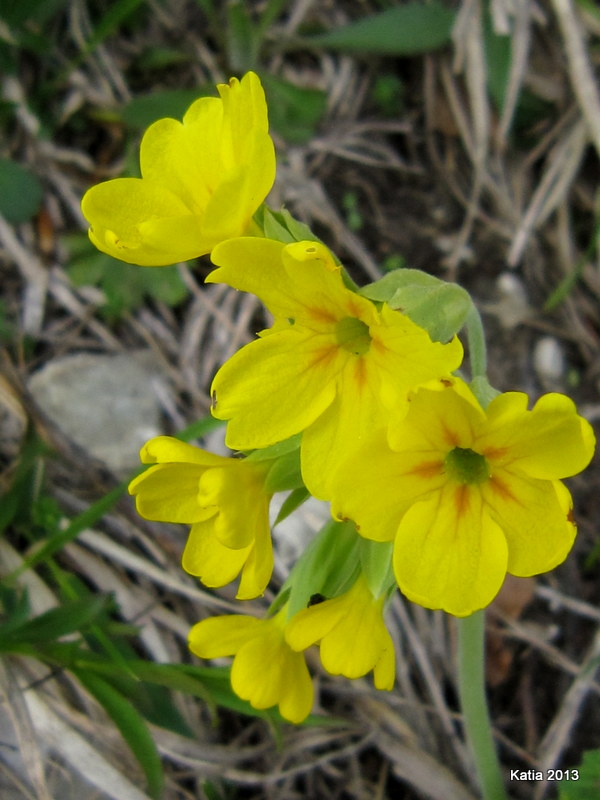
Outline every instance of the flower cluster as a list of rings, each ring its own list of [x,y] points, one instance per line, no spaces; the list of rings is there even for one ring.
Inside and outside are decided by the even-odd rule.
[[[206,280],[256,295],[270,313],[274,323],[222,365],[212,383],[213,415],[227,423],[226,443],[242,457],[221,457],[165,435],[149,441],[140,455],[149,468],[129,484],[141,516],[151,519],[191,525],[182,560],[184,569],[210,587],[222,587],[239,577],[238,599],[262,596],[274,569],[268,506],[274,492],[291,491],[290,508],[309,494],[331,503],[333,518],[299,559],[265,619],[242,615],[208,618],[195,625],[188,638],[191,651],[203,659],[233,656],[232,689],[259,710],[277,705],[284,718],[300,723],[313,707],[313,688],[303,653],[317,644],[325,671],[355,679],[372,671],[376,688],[391,689],[395,675],[394,647],[385,623],[385,609],[395,588],[420,605],[464,617],[490,604],[507,574],[529,576],[552,569],[566,558],[576,534],[571,497],[561,480],[584,470],[594,451],[593,431],[565,395],[544,394],[530,410],[527,396],[519,392],[495,393],[481,373],[469,385],[459,373],[464,352],[457,334],[474,308],[465,291],[411,270],[401,270],[359,290],[324,244],[297,233],[300,227],[266,208],[250,223],[273,183],[275,165],[264,97],[256,74],[219,87],[220,98],[201,98],[192,105],[181,123],[166,118],[151,126],[141,142],[141,179],[123,178],[93,187],[82,201],[92,240],[103,251],[135,264],[157,266],[209,253],[216,268]],[[267,215],[278,224],[259,228]]]

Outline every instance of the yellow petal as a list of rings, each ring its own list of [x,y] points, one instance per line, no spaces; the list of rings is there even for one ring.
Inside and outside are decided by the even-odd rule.
[[[332,513],[336,519],[350,519],[354,521],[360,534],[366,538],[376,541],[390,541],[394,538],[403,515],[411,505],[441,488],[445,481],[443,473],[443,457],[435,450],[428,449],[428,442],[422,438],[417,442],[422,449],[397,453],[391,450],[388,444],[385,428],[371,433],[364,445],[349,457],[335,474],[332,480]],[[409,425],[404,425],[397,431],[406,430],[408,436],[412,431]]]
[[[336,397],[329,407],[302,435],[301,464],[303,480],[313,496],[322,499],[331,499],[333,483],[339,470],[346,470],[345,463],[350,454],[362,445],[369,437],[372,431],[380,427],[385,417],[385,410],[376,392],[378,381],[368,357],[358,358],[347,355],[346,364],[336,380]]]
[[[288,687],[279,702],[279,709],[282,716],[294,724],[300,724],[309,714],[313,704],[314,693],[313,684],[303,655],[291,652],[287,654],[285,672]]]
[[[249,701],[254,708],[264,709],[277,705],[284,691],[283,681],[288,678],[282,674],[286,665],[284,645],[279,632],[268,626],[268,622],[264,620],[259,634],[242,646],[235,657],[231,672],[231,684],[234,691],[239,697]]]
[[[263,621],[250,616],[240,615],[226,615],[213,617],[199,622],[191,628],[188,639],[188,644],[191,651],[200,658],[210,659],[233,655],[239,650],[241,646],[256,635],[256,631]]]
[[[375,666],[374,671],[374,684],[377,689],[391,691],[394,685],[396,673],[395,664],[395,655],[393,646],[383,650],[379,660]]]
[[[488,409],[489,424],[485,434],[480,437],[478,445],[481,452],[488,451],[491,463],[521,471],[535,478],[554,480],[575,475],[586,467],[593,455],[596,440],[588,422],[577,414],[574,403],[564,395],[553,393],[542,396],[531,411],[526,409],[527,396],[521,393],[511,392],[499,396],[493,400]]]
[[[199,98],[188,110],[181,122],[169,118],[159,120],[149,127],[142,140],[140,151],[142,179],[116,179],[92,188],[83,199],[82,210],[90,225],[90,239],[100,250],[127,262],[147,266],[161,266],[191,259],[209,252],[219,241],[245,233],[254,213],[269,192],[275,177],[275,155],[272,141],[268,135],[267,109],[259,79],[252,73],[240,80],[232,79],[231,84],[218,87],[221,98]]]
[[[231,672],[231,682],[233,690],[241,697],[249,701],[254,708],[263,709],[278,705],[281,714],[291,722],[299,723],[307,716],[312,705],[313,695],[312,683],[302,654],[293,652],[283,638],[283,632],[274,620],[265,620],[254,638],[243,645],[235,657]]]
[[[563,485],[558,482],[540,480],[509,469],[499,469],[494,472],[491,480],[482,486],[483,497],[493,519],[502,529],[508,543],[508,571],[512,574],[523,577],[548,571],[564,561],[572,546],[576,531],[572,518],[570,495]]]
[[[253,539],[259,522],[268,526],[268,499],[263,490],[262,483],[257,479],[253,481],[254,476],[251,464],[230,459],[223,467],[207,470],[199,480],[198,503],[202,506],[217,505],[220,511],[215,521],[214,533],[222,544],[229,548],[245,548]]]
[[[330,405],[335,395],[336,354],[325,339],[303,332],[299,332],[292,327],[246,345],[224,364],[216,375],[211,388],[215,401],[213,413],[217,418],[229,420],[226,439],[228,446],[234,449],[248,449],[264,447],[289,438],[307,427]]]
[[[381,309],[381,321],[379,326],[371,331],[374,340],[369,354],[380,371],[383,382],[383,398],[387,405],[393,409],[398,400],[402,399],[405,391],[441,376],[450,376],[451,372],[459,367],[463,356],[463,348],[457,337],[447,344],[432,342],[427,332],[398,311],[394,311],[384,304]]]
[[[190,216],[190,212],[181,199],[171,192],[168,187],[133,178],[120,178],[99,184],[88,190],[82,199],[82,213],[90,224],[90,239],[99,250],[126,262],[144,265],[163,265],[175,263],[180,260],[176,242],[163,241],[149,245],[145,242],[140,231],[140,225],[152,218],[185,218]]]
[[[322,640],[341,620],[346,610],[346,598],[342,595],[302,610],[292,617],[285,629],[285,638],[292,649],[299,652]]]
[[[252,599],[263,594],[270,580],[273,571],[274,559],[268,517],[263,524],[257,526],[255,537],[242,570],[240,582],[236,598],[240,600]]]
[[[193,523],[210,518],[218,512],[216,507],[201,507],[197,501],[198,485],[206,467],[192,464],[160,464],[150,468],[129,483],[129,493],[136,496],[136,509],[143,518],[164,522],[181,523]]]
[[[204,235],[216,244],[230,237],[241,236],[246,233],[253,214],[263,201],[273,185],[275,177],[275,154],[272,139],[265,133],[254,131],[249,144],[249,152],[245,161],[236,165],[228,172],[221,175],[221,179],[209,198],[206,205],[202,223]]]
[[[266,133],[268,128],[267,113],[267,107],[263,89],[257,75],[250,71],[240,81],[232,77],[228,84],[218,84],[217,89],[223,104],[224,114],[224,125],[222,146],[224,158],[230,162],[247,158],[246,141],[250,133],[254,130]]]
[[[441,609],[457,616],[466,616],[488,605],[500,589],[507,570],[508,550],[505,537],[499,526],[484,508],[481,494],[476,487],[448,484],[443,489],[411,507],[402,519],[394,547],[394,571],[401,591],[411,600],[428,608]]]
[[[145,132],[140,147],[140,162],[143,179],[158,185],[164,185],[182,201],[190,214],[202,214],[213,190],[218,184],[221,170],[219,154],[222,119],[222,105],[217,98],[202,98],[195,103],[198,113],[194,124],[186,114],[183,124],[173,119],[168,118],[157,120]]]
[[[321,660],[326,670],[334,675],[343,675],[352,679],[360,677],[376,667],[382,658],[386,661],[380,669],[380,679],[389,682],[389,655],[384,654],[390,651],[393,670],[393,643],[385,626],[382,615],[383,597],[377,600],[372,596],[365,578],[361,574],[350,590],[339,596],[302,610],[291,619],[285,630],[286,640],[294,650],[302,650],[319,641]]]
[[[436,452],[445,455],[455,447],[470,448],[485,425],[485,414],[466,386],[457,391],[457,379],[448,379],[441,382],[442,389],[433,390],[425,386],[415,391],[411,398],[410,409],[406,418],[401,424],[394,424],[390,427],[389,440],[392,448],[401,452],[413,450]]]
[[[140,452],[140,458],[143,464],[160,463],[170,463],[177,462],[203,465],[207,467],[216,466],[222,466],[230,463],[230,459],[214,454],[170,436],[160,436],[152,438],[143,446]]]
[[[347,316],[359,317],[368,324],[374,323],[377,317],[373,303],[345,288],[340,270],[330,271],[322,251],[327,249],[315,242],[302,242],[287,246],[273,240],[246,237],[225,242],[216,247],[211,256],[212,260],[219,268],[208,275],[207,282],[224,282],[235,288],[255,294],[276,318],[294,319],[296,323],[316,331],[333,331],[336,321]]]
[[[182,566],[185,571],[199,578],[204,585],[213,588],[223,587],[235,579],[243,568],[252,550],[252,544],[242,549],[231,549],[224,546],[214,534],[214,519],[192,525],[192,527],[182,557]],[[254,596],[258,596],[262,591],[258,591]]]

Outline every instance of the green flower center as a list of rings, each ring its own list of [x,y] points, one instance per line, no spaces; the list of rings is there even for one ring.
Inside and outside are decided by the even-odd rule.
[[[485,457],[469,448],[463,448],[455,447],[445,458],[444,465],[447,472],[450,476],[460,483],[465,484],[479,484],[489,479],[490,473]]]
[[[344,349],[353,354],[359,356],[365,355],[369,351],[371,340],[368,325],[359,319],[352,317],[345,317],[337,322],[335,328],[335,333],[337,344]]]

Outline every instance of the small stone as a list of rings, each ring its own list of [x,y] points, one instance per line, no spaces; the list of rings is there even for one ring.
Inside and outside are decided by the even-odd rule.
[[[539,339],[535,345],[533,353],[533,360],[534,368],[540,380],[553,382],[560,381],[564,374],[565,370],[565,357],[563,349],[560,343],[553,337],[547,336]]]
[[[46,415],[73,441],[118,474],[126,474],[139,466],[139,450],[148,439],[160,434],[160,407],[152,385],[159,377],[154,369],[155,361],[150,352],[133,354],[128,353],[113,355],[82,353],[55,359],[31,377],[29,387],[34,398]]]
[[[495,311],[502,326],[507,329],[511,329],[522,323],[526,319],[530,312],[526,291],[522,282],[517,276],[512,273],[505,272],[499,276],[496,284],[499,297],[499,299],[495,305]]]

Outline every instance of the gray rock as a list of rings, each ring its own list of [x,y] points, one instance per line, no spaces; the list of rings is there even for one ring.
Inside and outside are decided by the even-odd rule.
[[[29,382],[29,389],[39,406],[64,434],[93,456],[103,461],[115,472],[124,474],[139,466],[139,450],[148,439],[160,434],[160,407],[154,387],[161,377],[155,368],[155,361],[150,351],[112,355],[85,353],[71,355],[54,360],[32,376]]]

